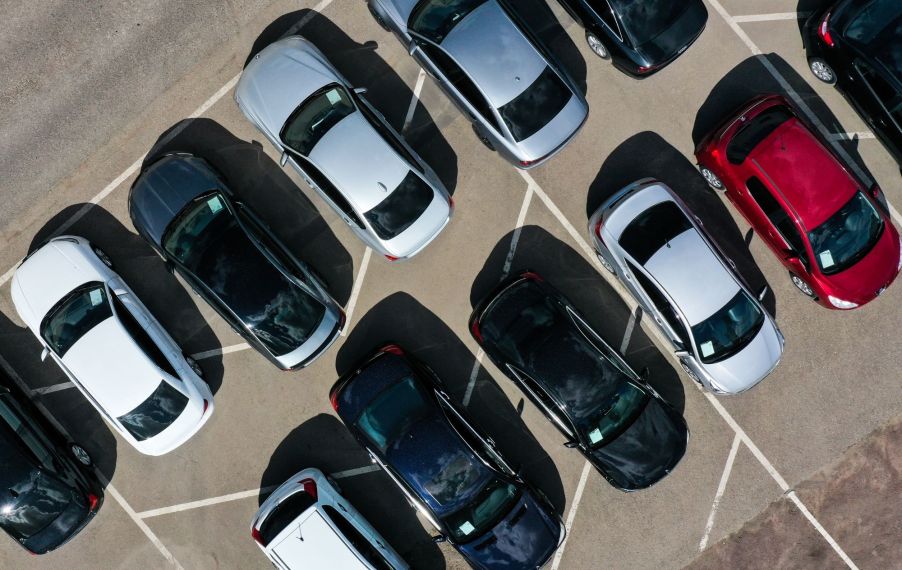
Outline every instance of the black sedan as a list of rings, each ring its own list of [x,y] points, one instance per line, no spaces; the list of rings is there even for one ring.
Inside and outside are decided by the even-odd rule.
[[[330,296],[324,285],[307,264],[296,259],[247,205],[235,197],[212,167],[203,159],[182,153],[165,155],[145,169],[132,186],[129,197],[129,212],[135,228],[163,259],[170,270],[176,272],[250,344],[280,368],[288,370],[306,367],[338,338],[345,320],[344,312]]]
[[[389,345],[378,350],[337,382],[330,392],[330,400],[341,419],[375,462],[392,478],[407,498],[438,531],[477,569],[539,568],[548,561],[564,538],[564,527],[549,502],[521,478],[496,449],[492,439],[481,434],[446,394],[438,377],[423,364],[408,356],[397,345]]]
[[[102,504],[103,496],[102,486],[90,467],[91,459],[84,449],[67,441],[29,401],[17,397],[6,387],[0,386],[0,487],[0,527],[23,547],[33,554],[43,554],[58,548],[72,538],[90,522]]]
[[[558,0],[572,17],[586,29],[586,42],[594,53],[603,59],[612,59],[614,66],[632,76],[639,78],[646,77],[663,68],[684,52],[704,30],[708,14],[702,0]]]
[[[533,402],[567,438],[567,446],[579,449],[612,485],[626,491],[638,490],[654,484],[671,472],[684,455],[689,435],[685,420],[593,330],[567,300],[535,273],[524,272],[504,284],[477,307],[470,321],[470,331],[490,358]]]
[[[804,27],[804,36],[809,65],[813,74],[823,82],[835,85],[884,144],[897,162],[902,166],[902,3],[898,0],[844,0],[811,14]]]

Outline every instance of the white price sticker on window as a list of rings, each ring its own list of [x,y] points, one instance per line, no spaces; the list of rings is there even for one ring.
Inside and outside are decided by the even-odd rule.
[[[468,521],[465,521],[459,528],[460,532],[464,534],[464,535],[468,535],[474,531],[475,529],[474,525]]]
[[[90,291],[89,295],[92,306],[99,306],[102,302],[102,292],[98,288],[94,290]]]
[[[827,250],[820,253],[819,255],[822,267],[826,269],[835,265],[834,258],[833,260],[832,253],[828,250]]]
[[[596,428],[588,433],[588,437],[591,444],[594,444],[602,440],[603,438],[600,428]]]
[[[326,93],[326,97],[330,104],[334,105],[338,104],[341,100],[341,95],[337,89],[334,89]]]
[[[708,357],[714,353],[713,342],[711,341],[702,343],[699,347],[703,357]]]
[[[223,206],[222,202],[219,196],[214,196],[207,201],[208,206],[212,213],[216,213],[222,210]]]

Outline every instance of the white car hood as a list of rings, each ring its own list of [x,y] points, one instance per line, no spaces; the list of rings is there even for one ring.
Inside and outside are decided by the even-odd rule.
[[[766,318],[757,336],[742,350],[728,359],[712,364],[701,364],[713,380],[715,388],[728,393],[734,394],[742,392],[751,388],[764,379],[778,364],[782,356],[783,348],[779,333],[770,318]]]

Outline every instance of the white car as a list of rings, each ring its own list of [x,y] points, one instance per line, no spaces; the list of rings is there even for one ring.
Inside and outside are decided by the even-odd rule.
[[[274,565],[279,569],[330,570],[402,570],[410,568],[368,522],[341,495],[334,481],[317,469],[309,468],[296,474],[274,491],[260,507],[252,522],[252,537]]]
[[[52,239],[27,257],[17,269],[12,281],[12,299],[18,314],[43,345],[42,360],[50,356],[74,384],[116,430],[141,453],[157,456],[171,451],[192,437],[211,416],[214,408],[211,390],[202,379],[202,368],[184,353],[112,267],[109,257],[82,237],[61,236]]]

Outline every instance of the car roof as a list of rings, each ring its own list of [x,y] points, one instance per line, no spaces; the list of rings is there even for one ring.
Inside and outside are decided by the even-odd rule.
[[[396,189],[411,169],[408,165],[381,136],[359,110],[340,120],[319,140],[310,153],[310,158],[335,184],[345,197],[361,212],[370,211]],[[380,183],[386,188],[381,188]]]
[[[276,558],[291,568],[317,568],[364,569],[368,568],[326,520],[323,514],[314,505],[279,533],[267,546],[267,550]]]
[[[441,47],[451,55],[477,85],[495,108],[500,107],[512,100],[529,87],[548,65],[545,60],[495,0],[489,0],[470,13],[456,25],[442,42]]]
[[[746,160],[761,181],[771,187],[775,185],[795,211],[806,228],[810,230],[823,223],[851,199],[860,186],[801,120],[794,117],[783,123],[755,147]]]

